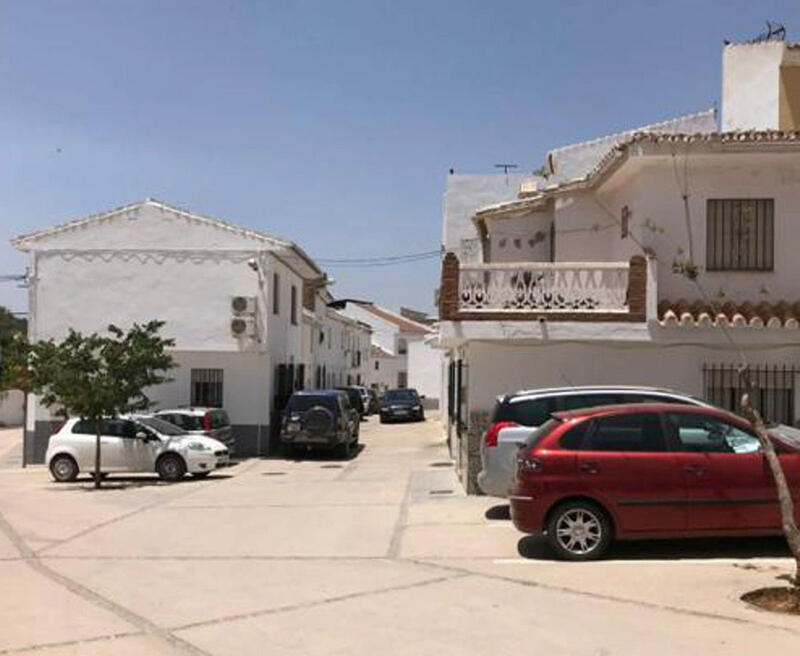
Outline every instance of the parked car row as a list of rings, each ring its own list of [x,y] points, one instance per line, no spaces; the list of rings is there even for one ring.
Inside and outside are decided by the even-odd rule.
[[[155,472],[166,481],[178,481],[187,474],[202,478],[215,470],[230,465],[235,445],[234,435],[228,414],[221,408],[183,407],[159,410],[151,414],[133,414],[104,420],[100,426],[101,458],[101,476],[114,473]],[[291,396],[281,418],[280,434],[282,443],[295,456],[311,450],[323,449],[332,451],[346,459],[358,447],[361,421],[371,414],[379,413],[382,421],[401,419],[424,419],[420,399],[415,390],[390,390],[381,401],[375,391],[358,385],[328,390],[298,391]],[[92,422],[71,418],[50,437],[45,461],[54,479],[59,482],[74,481],[81,472],[94,472],[97,426]]]
[[[512,522],[522,533],[543,534],[557,557],[570,560],[587,560],[601,557],[614,539],[780,534],[781,526],[775,486],[759,440],[748,420],[680,392],[651,388],[613,387],[585,387],[525,391],[499,398],[481,446],[483,468],[477,480],[487,494],[509,498]],[[770,429],[770,435],[791,488],[800,490],[800,430],[779,425]]]
[[[400,419],[424,421],[424,414],[420,398],[415,389],[388,390],[379,401],[376,391],[354,386],[329,390],[296,391],[290,398],[282,417],[281,438],[284,446],[296,456],[312,450],[327,450],[335,452],[344,458],[349,458],[352,451],[358,446],[360,422],[374,412],[373,408],[377,407],[381,423]]]
[[[131,414],[102,421],[99,428],[101,447],[101,475],[112,473],[155,472],[165,481],[178,481],[188,473],[196,477],[204,477],[213,471],[230,465],[230,452],[225,444],[198,431],[184,429],[158,416],[143,414]],[[59,482],[74,481],[80,472],[93,472],[98,428],[94,422],[71,417],[50,438],[45,458],[46,463],[54,479]]]

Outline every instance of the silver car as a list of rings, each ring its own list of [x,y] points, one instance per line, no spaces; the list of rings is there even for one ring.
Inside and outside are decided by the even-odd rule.
[[[585,386],[577,387],[551,388],[522,391],[509,395],[498,397],[489,427],[482,437],[480,448],[482,467],[477,479],[479,487],[486,495],[505,498],[515,475],[517,451],[540,425],[546,422],[553,412],[615,404],[652,402],[685,404],[712,407],[707,403],[688,395],[665,389],[650,387],[616,386]]]

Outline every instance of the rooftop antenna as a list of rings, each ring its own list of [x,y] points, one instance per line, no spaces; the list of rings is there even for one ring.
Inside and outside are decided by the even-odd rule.
[[[766,21],[766,29],[750,42],[755,43],[771,41],[783,41],[786,37],[786,29],[784,25],[780,23],[774,23],[770,21]]]
[[[497,168],[501,168],[504,170],[504,174],[508,173],[509,169],[515,169],[517,168],[517,164],[508,163],[504,163],[502,164],[495,164],[494,167]]]

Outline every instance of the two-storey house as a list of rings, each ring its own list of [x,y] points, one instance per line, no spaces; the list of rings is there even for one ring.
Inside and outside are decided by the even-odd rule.
[[[743,389],[737,370],[744,361],[752,368],[758,406],[770,420],[796,423],[800,409],[797,369],[800,358],[800,261],[796,253],[800,240],[800,85],[800,48],[781,42],[730,44],[723,51],[722,132],[712,110],[549,152],[540,176],[450,176],[445,197],[439,340],[448,356],[447,425],[463,481],[474,492],[480,440],[497,396],[522,389],[593,384],[640,384],[674,388],[736,410]]]
[[[154,389],[150,395],[159,407],[189,405],[225,407],[232,421],[238,455],[266,454],[273,443],[278,414],[292,390],[304,386],[307,375],[302,336],[304,286],[324,287],[325,274],[297,244],[157,201],[146,200],[14,238],[12,244],[29,257],[29,335],[32,340],[64,337],[71,328],[85,333],[104,332],[110,323],[124,328],[154,319],[166,321],[162,334],[175,340],[172,354],[178,366],[171,374],[173,380]],[[32,396],[29,400],[26,431],[27,456],[30,463],[42,460],[55,417]]]

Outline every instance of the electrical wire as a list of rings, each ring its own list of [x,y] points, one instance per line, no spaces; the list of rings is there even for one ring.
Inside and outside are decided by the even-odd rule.
[[[322,258],[315,260],[322,265],[341,267],[353,267],[360,268],[395,265],[419,262],[441,257],[441,249],[428,251],[403,255],[366,258]]]

